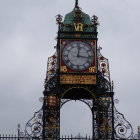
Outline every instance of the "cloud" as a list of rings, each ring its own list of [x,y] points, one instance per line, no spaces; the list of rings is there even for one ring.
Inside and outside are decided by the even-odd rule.
[[[33,113],[41,108],[41,104],[38,100],[39,96],[43,96],[43,84],[45,77],[47,66],[47,58],[52,55],[55,51],[54,47],[56,43],[55,39],[58,28],[55,21],[55,16],[60,13],[63,16],[72,10],[74,6],[74,1],[64,0],[55,0],[51,1],[41,0],[0,0],[0,70],[0,108],[1,112],[0,119],[0,133],[16,133],[16,125],[20,122],[23,128],[25,124],[31,116],[32,118]],[[91,16],[95,14],[99,17],[100,25],[98,30],[99,34],[98,36],[99,40],[98,43],[103,49],[102,54],[109,59],[110,65],[111,79],[115,81],[115,98],[119,98],[120,102],[117,107],[133,125],[135,129],[139,124],[140,113],[138,112],[140,103],[139,102],[139,94],[140,88],[139,83],[140,75],[139,73],[140,69],[139,62],[140,58],[139,35],[140,31],[139,27],[140,19],[138,18],[140,15],[139,9],[140,3],[138,0],[119,0],[115,1],[109,0],[106,1],[102,0],[97,1],[89,0],[80,0],[79,4],[83,11]],[[62,111],[64,118],[70,117],[74,117],[70,114],[65,116],[65,111],[67,114],[69,109],[74,108],[73,115],[78,111],[82,111],[78,114],[83,114],[90,111],[82,104],[77,102],[77,104],[70,102]],[[82,119],[81,127],[78,131],[83,133],[83,128],[84,126],[91,131],[91,127],[86,125],[91,121],[86,120],[85,114]],[[68,133],[70,127],[65,132],[63,128],[64,133]],[[71,125],[66,119],[66,124]],[[86,116],[90,118],[90,113]],[[86,111],[83,113],[81,108]],[[77,108],[73,107],[77,106]]]

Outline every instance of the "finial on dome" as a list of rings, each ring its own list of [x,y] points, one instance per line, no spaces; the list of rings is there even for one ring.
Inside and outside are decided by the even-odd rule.
[[[75,8],[79,8],[78,4],[78,0],[75,0]]]

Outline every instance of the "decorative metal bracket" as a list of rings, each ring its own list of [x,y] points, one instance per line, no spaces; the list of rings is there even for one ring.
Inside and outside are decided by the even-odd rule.
[[[114,119],[115,131],[115,135],[116,139],[128,139],[132,140],[134,139],[138,139],[138,134],[134,134],[133,128],[131,124],[125,119],[124,115],[119,112],[118,111],[115,107],[114,105]],[[114,102],[117,103],[120,101],[116,99]]]
[[[24,132],[20,132],[19,135],[20,137],[31,138],[41,138],[42,136],[43,124],[43,120],[42,122],[43,118],[42,120],[43,116],[43,111],[41,108],[39,111],[35,112],[33,117],[26,123],[25,130]]]

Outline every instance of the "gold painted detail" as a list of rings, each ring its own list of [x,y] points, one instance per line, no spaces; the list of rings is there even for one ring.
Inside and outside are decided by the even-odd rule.
[[[56,107],[58,103],[58,100],[56,96],[54,95],[49,95],[47,99],[47,103],[49,107]]]
[[[75,38],[80,38],[82,36],[79,34],[74,35],[77,37]]]
[[[60,83],[63,84],[96,84],[96,75],[61,75],[60,78]]]
[[[83,26],[85,26],[81,23],[74,23],[75,32],[76,31],[83,31]]]
[[[65,66],[61,66],[61,70],[59,71],[63,72],[67,72],[67,67]]]
[[[103,133],[104,134],[110,133],[111,130],[112,132],[112,128],[110,124],[109,123],[110,120],[108,118],[104,118],[103,120],[103,124],[101,125],[100,129]]]
[[[96,71],[95,67],[89,67],[89,72],[93,73],[97,72]]]

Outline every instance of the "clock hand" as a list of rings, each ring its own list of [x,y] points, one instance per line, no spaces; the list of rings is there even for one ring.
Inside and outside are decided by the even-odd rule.
[[[81,58],[87,58],[89,57],[83,56],[78,56]]]
[[[76,54],[78,53],[75,52],[71,53],[72,58],[73,57],[76,57],[78,55]]]
[[[82,49],[78,47],[78,52],[77,57],[79,57],[80,51]]]
[[[72,59],[72,61],[76,59],[78,57],[71,57],[69,60],[71,61]],[[73,58],[74,58],[74,59],[73,60]]]
[[[84,52],[80,52],[79,57],[86,58],[88,58],[88,56],[85,56],[85,52],[83,53]]]

